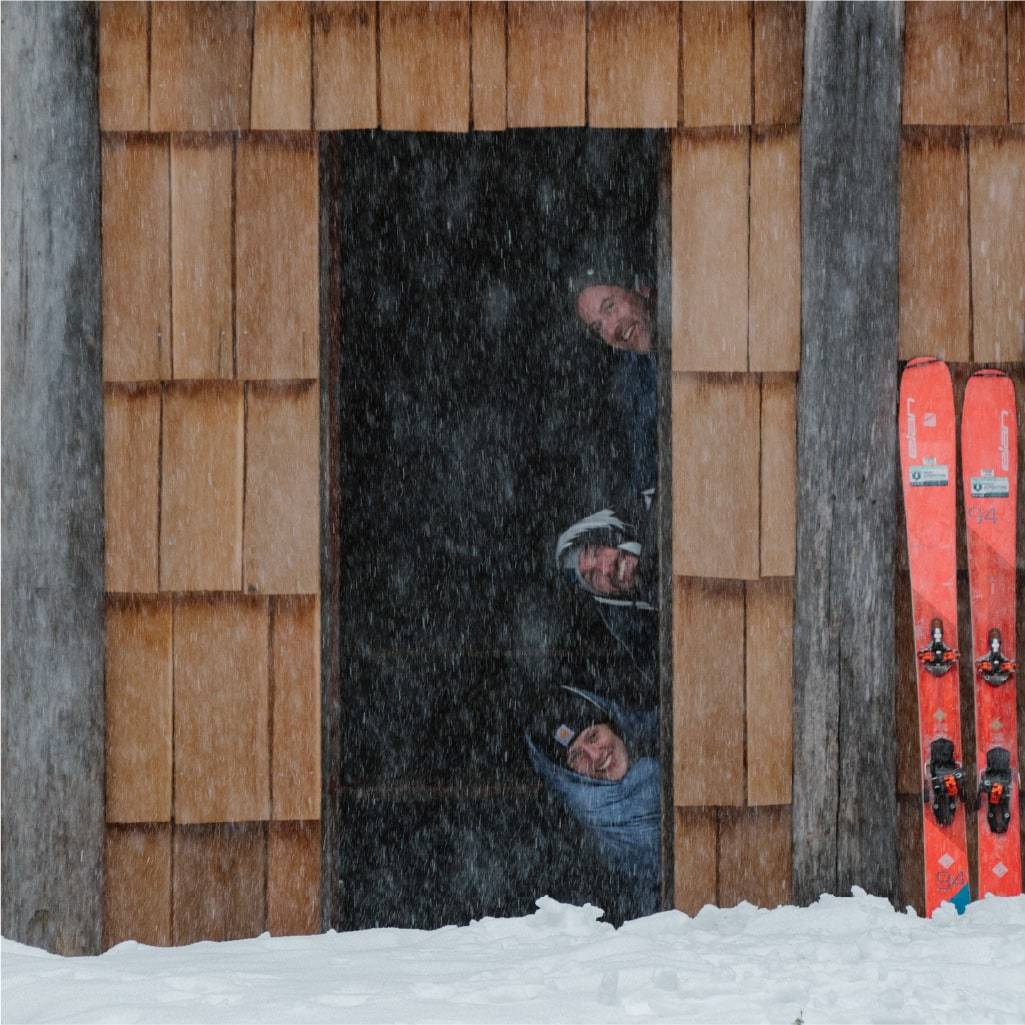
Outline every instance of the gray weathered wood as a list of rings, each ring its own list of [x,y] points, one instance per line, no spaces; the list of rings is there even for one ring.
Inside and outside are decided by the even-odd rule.
[[[794,752],[793,871],[795,899],[806,904],[825,892],[847,894],[853,884],[894,900],[897,888],[894,710],[895,675],[893,605],[897,349],[898,190],[902,4],[818,3],[806,11],[804,107],[802,114],[802,350],[798,405],[798,521],[794,655]]]
[[[2,607],[3,748],[2,763],[2,903],[4,936],[66,954],[98,952],[101,943],[104,822],[102,394],[100,328],[100,168],[97,80],[97,11],[92,3],[5,3],[2,7],[2,176],[3,198],[2,433],[3,586]]]

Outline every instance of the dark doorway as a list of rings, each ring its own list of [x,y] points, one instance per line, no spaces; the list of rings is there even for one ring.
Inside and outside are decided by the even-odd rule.
[[[648,911],[547,788],[531,766],[524,735],[551,690],[567,683],[600,692],[629,707],[655,707],[658,691],[612,638],[594,604],[558,577],[554,543],[565,526],[638,486],[638,456],[619,390],[625,356],[584,333],[570,294],[583,269],[616,263],[655,283],[660,133],[562,130],[457,136],[349,132],[323,151],[338,163],[322,180],[337,187],[338,259],[325,270],[340,287],[338,374],[338,740],[337,779],[326,781],[338,821],[334,871],[343,927],[433,927],[487,915],[529,914],[538,896],[600,904],[614,921]]]

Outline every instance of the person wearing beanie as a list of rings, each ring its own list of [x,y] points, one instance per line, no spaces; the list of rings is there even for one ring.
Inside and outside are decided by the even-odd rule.
[[[560,686],[551,704],[526,734],[529,755],[536,771],[579,823],[593,835],[608,864],[636,895],[637,914],[650,914],[658,910],[660,874],[661,799],[661,776],[658,758],[657,711],[630,710],[592,692],[574,687]]]
[[[655,306],[652,290],[637,275],[626,270],[614,260],[604,265],[593,263],[585,265],[570,276],[568,283],[574,314],[580,324],[589,334],[617,351],[613,376],[613,396],[627,430],[630,449],[632,487],[638,492],[655,484],[657,473],[657,380]]]
[[[658,512],[655,488],[650,488],[638,496],[597,511],[575,522],[559,536],[554,551],[558,571],[569,584],[593,600],[605,626],[637,667],[652,701],[658,701]]]

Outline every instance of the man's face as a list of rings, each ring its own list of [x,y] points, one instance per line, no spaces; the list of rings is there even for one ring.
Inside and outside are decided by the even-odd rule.
[[[646,288],[637,291],[627,290],[616,285],[596,284],[582,290],[577,297],[576,307],[578,315],[585,325],[605,343],[615,348],[636,353],[649,353],[652,348],[651,319],[649,304],[650,290]]]
[[[578,564],[580,573],[590,590],[603,595],[626,595],[635,591],[637,583],[638,556],[608,545],[585,545],[581,551]]]
[[[619,781],[625,776],[630,764],[625,743],[607,724],[596,724],[584,729],[571,745],[567,753],[567,765],[571,771],[596,779]]]

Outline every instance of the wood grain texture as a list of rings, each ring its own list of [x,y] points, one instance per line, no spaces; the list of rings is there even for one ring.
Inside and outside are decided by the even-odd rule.
[[[177,946],[206,940],[219,941],[256,937],[265,929],[265,885],[267,865],[266,827],[262,824],[232,824],[176,826],[174,834],[173,941]]]
[[[744,768],[745,727],[744,714],[744,584],[740,582],[675,577],[674,582],[674,654],[673,801],[679,806],[739,806],[745,804],[746,784]]]
[[[588,124],[593,127],[622,128],[674,128],[677,121],[679,46],[679,4],[664,2],[591,2],[588,14]]]
[[[171,310],[169,149],[167,137],[104,135],[102,142],[102,240],[103,372],[106,381],[152,381],[171,377]]]
[[[800,219],[800,140],[798,128],[781,132],[755,132],[751,146],[748,358],[750,371],[797,372],[800,363],[801,269]]]
[[[178,823],[236,822],[268,819],[270,812],[269,772],[269,617],[266,599],[235,596],[215,599],[177,598],[174,609],[174,816]]]
[[[758,0],[753,4],[754,34],[753,38],[754,122],[758,126],[775,125],[795,125],[800,122],[803,82],[804,4],[799,2],[777,2]]]
[[[1009,0],[1006,4],[1008,76],[1008,106],[1010,122],[1019,124],[1025,122],[1025,0]]]
[[[759,575],[759,482],[760,389],[758,375],[672,374],[673,467],[673,573],[679,575],[729,579],[757,579]]]
[[[682,125],[690,128],[750,125],[752,110],[752,19],[751,4],[746,2],[689,2],[681,5],[683,53],[682,96]]]
[[[929,354],[953,362],[969,361],[971,334],[969,284],[968,165],[965,135],[961,128],[904,128],[901,153],[901,205],[899,273],[900,301],[899,355],[902,360]]]
[[[971,193],[971,260],[973,327],[973,361],[978,362],[1018,362],[1025,359],[1025,126],[1015,126],[997,130],[972,129],[969,147]]]
[[[228,131],[249,129],[250,121],[253,21],[253,4],[246,2],[180,2],[174,1],[151,4],[151,76],[150,127],[151,131]]]
[[[675,808],[676,826],[674,884],[674,908],[694,917],[704,906],[717,904],[717,810],[713,808]]]
[[[156,592],[159,588],[159,515],[161,400],[159,384],[136,386],[108,386],[104,393],[104,533],[105,587],[108,592]]]
[[[378,99],[377,4],[370,2],[317,2],[312,5],[313,53],[314,126],[317,131],[328,131],[377,128],[379,124]]]
[[[267,885],[266,930],[273,935],[309,935],[320,933],[320,891],[321,843],[319,822],[272,822],[268,824],[267,847]]]
[[[99,114],[101,131],[146,132],[149,127],[149,4],[112,1],[98,5],[99,21]]]
[[[718,903],[720,907],[732,907],[745,900],[758,907],[773,908],[791,902],[791,813],[789,807],[766,807],[762,808],[721,809],[719,817]]]
[[[902,501],[898,510],[899,518],[898,529],[899,545],[894,594],[896,674],[895,715],[896,750],[896,788],[898,795],[917,795],[921,800],[922,786],[922,768],[919,762],[920,745],[919,740],[916,662],[910,582],[908,571],[905,522]]]
[[[507,16],[506,3],[493,0],[480,0],[470,5],[472,109],[471,114],[473,129],[479,131],[500,131],[507,127],[506,108],[506,22]]]
[[[272,760],[272,817],[277,820],[319,820],[321,811],[320,634],[320,608],[316,597],[280,598],[271,599],[271,650],[273,691],[271,756]]]
[[[112,825],[107,827],[104,860],[103,949],[128,940],[153,946],[167,946],[171,944],[171,840],[172,828],[169,823],[131,826]]]
[[[913,0],[905,5],[905,30],[903,91],[903,119],[906,124],[1004,124],[1007,119],[1007,76],[1004,4],[996,2],[927,3]]]
[[[797,381],[795,375],[767,374],[762,376],[760,471],[761,492],[760,509],[760,573],[762,577],[792,576],[795,570],[797,517],[796,488]]]
[[[740,372],[748,370],[749,134],[745,131],[721,133],[676,133],[673,142],[672,165],[673,371]]]
[[[108,600],[106,612],[105,673],[106,749],[106,819],[107,823],[170,822],[172,807],[172,621],[170,600],[162,598],[128,600]]]
[[[790,804],[792,787],[792,682],[793,582],[789,577],[746,582],[745,628],[746,735],[747,804],[753,806]]]
[[[382,129],[402,131],[464,132],[469,129],[470,99],[469,9],[464,2],[404,2],[400,1],[379,6],[381,79],[380,93]]]
[[[822,892],[845,893],[855,884],[892,899],[897,889],[894,711],[895,666],[893,604],[895,535],[897,370],[901,16],[899,8],[871,4],[817,5],[806,7],[806,73],[802,120],[802,353],[798,402],[798,517],[794,645],[794,774],[793,819],[794,898],[801,903],[815,901]],[[840,382],[871,379],[873,389],[843,388]],[[838,140],[845,140],[844,160],[837,160]],[[860,102],[849,103],[855,88]]]
[[[925,916],[924,889],[924,861],[922,823],[922,799],[920,791],[913,795],[899,797],[897,806],[899,874],[898,902],[901,908],[912,907],[921,918]]]
[[[171,212],[172,300],[174,339],[172,375],[178,379],[231,378],[233,374],[232,275],[233,212],[232,207],[233,144],[230,136],[176,135],[171,139]]]
[[[293,386],[250,384],[247,395],[245,531],[244,546],[244,588],[248,593],[313,594],[319,592],[319,389],[316,384]]]
[[[255,3],[253,50],[251,127],[255,130],[308,130],[312,127],[311,80],[311,19],[309,3],[302,2]]]
[[[318,166],[316,136],[304,133],[286,135],[265,134],[245,137],[238,142],[236,169],[236,303],[237,375],[243,379],[310,379],[318,377],[319,331]]]
[[[166,591],[232,591],[241,589],[243,480],[243,400],[242,385],[209,383],[201,385],[178,384],[166,387],[163,403],[163,451],[161,493],[160,588]]]
[[[508,4],[508,48],[507,95],[509,127],[562,127],[583,126],[586,121],[586,27],[585,4],[581,2],[529,2],[511,0]]]

